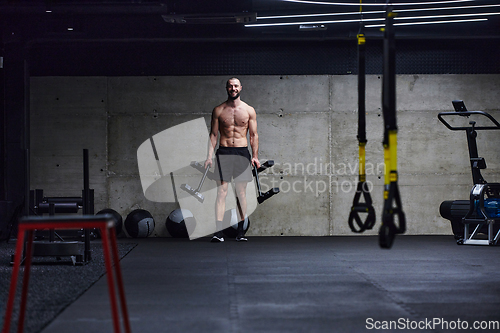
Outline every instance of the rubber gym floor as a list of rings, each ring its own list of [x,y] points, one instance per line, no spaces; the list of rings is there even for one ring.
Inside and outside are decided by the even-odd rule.
[[[224,243],[210,243],[208,237],[192,241],[183,239],[161,238],[133,239],[138,244],[121,261],[132,332],[345,332],[390,331],[448,332],[466,329],[470,331],[498,331],[500,323],[500,248],[496,246],[482,246],[456,245],[453,236],[403,236],[397,236],[391,250],[381,249],[376,236],[314,237],[250,237],[246,244],[227,238]],[[113,332],[106,278],[102,277],[43,329],[43,333]],[[131,242],[129,238],[118,242]]]

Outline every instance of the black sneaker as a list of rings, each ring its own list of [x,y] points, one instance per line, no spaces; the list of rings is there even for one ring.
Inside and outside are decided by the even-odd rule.
[[[249,240],[243,235],[239,235],[236,237],[236,241],[240,242],[241,241],[245,241],[245,242]]]
[[[211,240],[212,243],[217,243],[224,242],[224,238],[222,236],[216,235],[214,234]]]

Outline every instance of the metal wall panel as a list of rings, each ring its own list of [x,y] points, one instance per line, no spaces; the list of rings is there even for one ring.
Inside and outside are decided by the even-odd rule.
[[[275,41],[217,42],[113,42],[108,44],[98,43],[68,43],[46,44],[35,46],[30,51],[31,76],[130,76],[153,75],[338,75],[357,74],[356,47],[356,40],[344,40],[342,41]],[[496,60],[500,49],[500,44],[494,40],[397,40],[397,74],[500,74],[500,62]],[[366,74],[382,74],[382,43],[380,39],[374,40],[367,39],[366,50]]]

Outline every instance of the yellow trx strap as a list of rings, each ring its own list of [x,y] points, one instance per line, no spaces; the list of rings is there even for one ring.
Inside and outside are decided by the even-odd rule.
[[[382,248],[389,248],[391,247],[396,234],[404,233],[406,229],[406,220],[402,207],[398,185],[397,158],[397,130],[396,107],[395,48],[393,23],[394,15],[390,6],[388,6],[386,12],[386,21],[384,33],[384,58],[383,85],[382,89],[383,101],[384,126],[385,130],[384,135],[384,160],[385,164],[384,191],[384,206],[382,216],[382,224],[379,231],[379,243]]]
[[[358,48],[358,130],[359,152],[359,180],[349,216],[348,223],[350,228],[353,232],[360,233],[373,228],[376,219],[368,184],[366,182],[365,158],[366,138],[366,126],[365,95],[365,37],[363,33],[363,25],[361,21],[359,32],[357,36]],[[366,213],[367,215],[364,221],[361,220],[360,213]],[[363,195],[364,202],[360,202],[361,195]],[[360,12],[362,10],[360,5]]]

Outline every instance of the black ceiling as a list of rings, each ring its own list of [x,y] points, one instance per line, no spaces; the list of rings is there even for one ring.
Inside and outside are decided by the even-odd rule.
[[[238,18],[247,20],[252,17],[260,18],[273,15],[307,14],[359,12],[359,5],[351,6],[296,3],[280,0],[141,0],[78,1],[74,0],[2,0],[0,4],[0,16],[3,42],[7,43],[12,40],[19,40],[37,42],[60,40],[90,40],[94,41],[131,40],[153,41],[158,40],[208,40],[213,39],[226,40],[351,39],[355,37],[359,29],[359,22],[336,24],[324,24],[323,29],[301,31],[298,25],[275,27],[245,27],[244,23],[227,23]],[[487,21],[468,23],[438,24],[397,27],[396,38],[442,39],[455,38],[500,38],[500,15],[490,15]],[[459,3],[429,5],[425,8],[449,6],[459,7],[474,6],[486,4],[499,4],[494,0],[479,0]],[[386,1],[368,0],[362,2],[364,11],[384,10]],[[500,12],[500,7],[486,9],[454,10],[455,13]],[[365,29],[367,37],[379,38],[383,35],[378,28]],[[350,18],[359,19],[359,15],[320,17],[314,19],[325,20]],[[250,23],[278,22],[291,21],[292,19],[284,20],[260,20]],[[411,0],[394,1],[395,8],[417,8],[414,6],[397,6],[397,4]],[[451,11],[427,12],[427,15],[436,15]],[[354,0],[338,0],[342,2],[358,3]],[[300,18],[299,21],[310,21],[314,18]],[[362,17],[368,19],[375,16],[367,14]],[[379,3],[380,6],[368,6]],[[168,18],[172,19],[173,23],[169,23]],[[328,0],[322,2],[334,2]]]
[[[322,3],[301,3],[279,0],[112,0],[99,1],[66,0],[0,0],[1,56],[6,70],[9,63],[18,62],[17,68],[22,69],[22,59],[28,59],[30,75],[149,75],[282,74],[355,74],[356,36],[359,32],[361,16],[366,27],[367,50],[373,53],[370,59],[379,59],[383,32],[378,28],[368,28],[374,18],[383,24],[386,0],[362,0],[362,17],[357,0],[309,0]],[[395,27],[398,50],[401,59],[398,73],[500,73],[500,63],[496,60],[500,45],[500,6],[498,0],[398,0],[393,3],[399,17],[426,15],[466,14],[460,18],[488,18],[479,22],[404,26]],[[316,20],[351,20],[341,23],[303,24],[308,28],[316,26],[320,29],[299,29],[300,24],[281,26],[253,27],[244,26],[264,23],[311,22]],[[400,5],[410,1],[440,3],[423,5]],[[303,15],[298,18],[266,18],[266,16]],[[370,69],[371,73],[380,73],[381,67],[377,62]],[[354,5],[327,5],[335,1]],[[450,10],[430,10],[449,6],[456,8]],[[479,13],[492,13],[496,15],[475,16]],[[426,7],[425,12],[412,10]],[[489,5],[483,9],[476,6]]]

